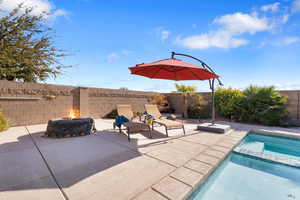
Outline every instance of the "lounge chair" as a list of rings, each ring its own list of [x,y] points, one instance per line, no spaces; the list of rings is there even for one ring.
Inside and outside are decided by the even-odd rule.
[[[158,109],[157,105],[150,104],[146,104],[145,107],[146,112],[151,115],[154,116],[154,123],[164,126],[166,131],[166,135],[168,136],[168,130],[175,129],[181,129],[182,127],[184,135],[185,135],[185,129],[183,124],[179,122],[171,120],[169,120],[165,118],[163,118],[159,110]],[[152,131],[154,126],[152,124]]]
[[[119,128],[119,132],[121,133],[121,126],[123,126],[126,128],[128,137],[128,141],[130,141],[130,134],[132,130],[132,129],[137,130],[145,130],[145,129],[149,130],[149,134],[151,139],[152,137],[151,129],[150,125],[140,122],[134,122],[134,116],[131,105],[117,105],[117,109],[118,115],[122,115],[128,119],[129,121],[122,124]],[[115,122],[114,121],[113,126],[115,130],[116,126]]]

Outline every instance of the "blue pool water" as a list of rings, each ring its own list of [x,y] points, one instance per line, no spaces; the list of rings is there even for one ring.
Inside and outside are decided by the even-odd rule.
[[[300,169],[259,159],[235,153],[231,153],[227,159],[223,162],[201,187],[192,194],[189,198],[189,200],[300,200]]]
[[[282,137],[265,135],[261,134],[249,133],[243,140],[238,147],[238,148],[247,150],[252,152],[268,154],[271,154],[275,156],[294,159],[300,160],[300,140]]]

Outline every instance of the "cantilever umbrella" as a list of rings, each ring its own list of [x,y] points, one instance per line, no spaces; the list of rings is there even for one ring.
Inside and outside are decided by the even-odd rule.
[[[150,78],[163,79],[179,81],[184,80],[209,80],[210,87],[212,91],[212,124],[215,120],[214,103],[214,80],[217,79],[221,85],[218,75],[214,73],[212,69],[206,64],[202,61],[196,58],[189,55],[172,52],[172,57],[168,59],[161,60],[145,64],[138,64],[135,66],[129,68],[132,74],[138,75]],[[173,57],[176,55],[184,56],[195,59],[201,63],[201,67],[195,65],[175,58]]]

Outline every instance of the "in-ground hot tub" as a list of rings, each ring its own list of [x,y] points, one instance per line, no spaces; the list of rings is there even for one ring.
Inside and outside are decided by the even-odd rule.
[[[68,137],[82,136],[91,134],[95,132],[96,130],[94,120],[91,118],[73,118],[75,119],[67,118],[60,118],[58,119],[53,119],[48,121],[47,129],[45,133],[45,136],[57,138]]]

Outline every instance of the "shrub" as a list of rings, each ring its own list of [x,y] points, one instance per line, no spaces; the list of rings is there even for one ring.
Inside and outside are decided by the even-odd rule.
[[[195,99],[195,104],[193,105],[188,106],[187,112],[188,116],[188,118],[197,119],[205,119],[210,118],[211,114],[211,104],[210,104],[204,99],[202,95],[198,94],[194,94],[196,95],[193,95]]]
[[[244,95],[242,99],[240,99],[239,105],[236,111],[237,115],[239,121],[246,122],[259,123],[265,125],[280,125],[281,120],[287,115],[286,107],[285,102],[286,104],[286,99],[283,95],[276,91],[275,91],[274,87],[264,87],[250,86],[243,91],[243,95]]]
[[[197,119],[207,119],[211,117],[211,115],[210,110],[211,112],[210,106],[206,105],[207,106],[192,105],[188,107],[188,118]]]
[[[116,109],[113,110],[104,117],[106,118],[115,119],[115,118],[118,114]]]
[[[9,127],[8,123],[8,119],[0,112],[0,132],[5,130]]]
[[[228,88],[229,89],[224,89],[220,88],[216,90],[215,95],[215,102],[217,113],[222,116],[229,118],[234,115],[235,115],[238,104],[243,96],[243,94],[240,90]]]
[[[166,95],[161,94],[157,93],[159,94],[155,94],[151,97],[154,103],[160,105],[164,105],[168,103]]]
[[[264,87],[250,86],[243,91],[235,90],[230,88],[228,89],[218,89],[215,94],[216,106],[218,114],[225,117],[229,117],[233,116],[237,121],[244,122],[257,123],[265,125],[280,125],[282,120],[287,116],[286,105],[285,106],[286,101],[285,97],[275,90],[274,87]]]

